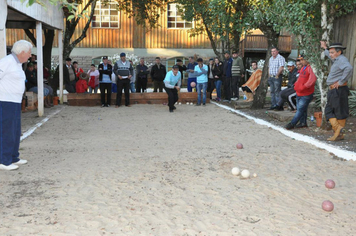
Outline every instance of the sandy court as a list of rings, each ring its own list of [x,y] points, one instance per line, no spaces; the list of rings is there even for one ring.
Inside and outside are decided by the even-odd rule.
[[[161,105],[134,105],[130,108],[66,107],[21,143],[21,157],[28,160],[29,164],[21,166],[19,170],[10,172],[0,171],[1,194],[0,199],[1,214],[0,223],[0,235],[356,235],[356,162],[335,160],[328,152],[308,144],[291,139],[273,130],[211,104],[204,107],[181,105],[173,114],[168,112],[168,107]],[[245,180],[231,174],[231,169],[236,166],[257,173],[258,177]],[[336,207],[332,213],[323,212],[321,205],[324,200],[331,200]],[[335,179],[336,188],[328,191],[324,185],[326,179]],[[235,146],[237,142],[243,143],[245,149],[237,150]]]

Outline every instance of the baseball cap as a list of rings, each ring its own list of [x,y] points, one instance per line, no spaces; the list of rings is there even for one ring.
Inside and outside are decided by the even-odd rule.
[[[108,57],[107,56],[103,56],[104,57],[101,59],[105,60],[103,59],[108,59]]]
[[[173,65],[172,68],[175,69],[179,69],[179,66],[177,65]]]
[[[295,63],[293,61],[289,61],[287,64],[287,66],[295,66]]]
[[[126,55],[123,51],[120,55],[120,57],[125,57]]]

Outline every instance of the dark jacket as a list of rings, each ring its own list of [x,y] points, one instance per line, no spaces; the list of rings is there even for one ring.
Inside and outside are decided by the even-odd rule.
[[[100,73],[99,77],[99,81],[102,81],[102,78],[104,74],[109,75],[109,76],[111,80],[112,71],[113,73],[112,66],[113,65],[107,64],[107,70],[104,70],[104,65],[102,62],[98,67],[99,75]]]
[[[136,66],[136,80],[139,79],[146,79],[149,73],[148,68],[146,65],[142,65],[140,64]]]
[[[159,69],[156,63],[152,68],[151,71],[151,75],[152,81],[156,80],[157,81],[163,81],[165,79],[166,73],[166,67],[164,65],[160,64],[160,68]]]
[[[232,64],[233,60],[234,59],[230,58],[227,60],[225,59],[223,66],[223,72],[224,76],[228,78],[232,77]]]
[[[289,72],[288,77],[288,85],[287,83],[288,88],[289,88],[293,87],[295,83],[297,80],[297,76],[298,72],[297,68],[293,68],[295,69],[291,72]]]
[[[218,65],[217,65],[214,63],[212,71],[214,76],[214,79],[217,80],[222,80],[223,74],[223,63],[221,62],[220,61]],[[215,76],[217,76],[220,78],[215,78]]]
[[[63,83],[66,84],[70,84],[69,70],[68,69],[65,63],[63,66]],[[54,76],[55,79],[59,81],[59,68],[57,68],[56,73]],[[77,75],[76,74],[73,66],[71,67],[75,76]],[[76,81],[78,81],[78,79],[76,76],[75,80]]]
[[[184,64],[183,66],[179,65],[178,65],[180,73],[181,73],[181,81],[183,81],[183,72],[187,70],[187,68]]]
[[[37,79],[36,72],[35,70],[31,71],[27,70],[25,71],[26,79],[26,90],[28,90],[33,87],[37,87]]]

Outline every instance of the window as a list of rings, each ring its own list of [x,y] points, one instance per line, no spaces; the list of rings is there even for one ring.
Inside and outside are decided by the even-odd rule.
[[[95,28],[118,28],[119,26],[119,17],[120,15],[118,10],[117,9],[117,3],[113,1],[114,2],[109,2],[104,4],[99,1],[98,1],[95,8],[94,15],[92,21],[92,27]]]
[[[193,27],[193,23],[191,22],[185,21],[182,17],[181,13],[179,11],[179,4],[171,3],[169,4],[168,5],[168,28],[173,29],[189,29]]]

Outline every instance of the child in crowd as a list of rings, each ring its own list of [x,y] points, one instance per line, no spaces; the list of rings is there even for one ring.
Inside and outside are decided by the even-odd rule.
[[[80,74],[79,79],[76,83],[76,93],[89,93],[87,92],[88,86],[87,82],[88,78],[88,74],[84,72]]]

